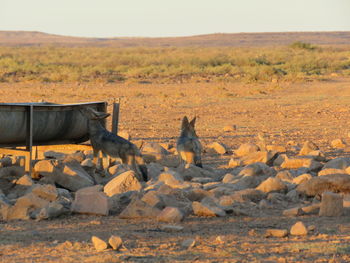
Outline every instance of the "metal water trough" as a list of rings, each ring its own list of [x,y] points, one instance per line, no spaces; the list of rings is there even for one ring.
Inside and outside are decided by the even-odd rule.
[[[33,146],[49,145],[78,144],[85,142],[89,140],[88,127],[88,120],[79,110],[81,107],[88,106],[93,108],[98,111],[106,112],[107,108],[107,102],[97,102],[70,104],[57,104],[43,102],[45,103],[0,103],[0,153],[6,154],[21,155],[25,155],[25,171],[31,174],[32,170],[32,152]],[[115,103],[113,109],[112,131],[116,133],[118,120],[119,107],[119,103]]]

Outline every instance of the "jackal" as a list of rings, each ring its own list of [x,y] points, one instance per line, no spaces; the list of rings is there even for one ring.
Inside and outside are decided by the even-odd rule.
[[[191,122],[189,122],[187,117],[185,116],[182,121],[181,132],[179,137],[177,141],[177,149],[180,159],[180,161],[189,164],[194,164],[199,167],[202,167],[201,156],[202,147],[197,135],[195,131],[195,125],[196,117],[193,118]]]
[[[125,139],[117,135],[110,132],[105,128],[102,125],[100,121],[106,118],[111,115],[109,113],[99,112],[89,107],[85,107],[81,109],[82,113],[88,118],[89,136],[93,150],[94,156],[94,163],[97,164],[97,160],[100,150],[104,156],[108,155],[108,156],[121,159],[123,164],[127,164],[131,169],[135,171],[137,175],[142,176],[143,181],[147,181],[147,168],[145,164],[142,156],[139,150],[136,145]]]

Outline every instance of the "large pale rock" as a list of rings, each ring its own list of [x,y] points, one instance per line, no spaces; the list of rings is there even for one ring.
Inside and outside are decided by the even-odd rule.
[[[149,205],[153,207],[155,207],[159,209],[163,209],[165,207],[165,203],[164,203],[162,198],[160,196],[156,191],[149,191],[143,196],[141,200],[145,202]]]
[[[109,211],[109,203],[107,195],[103,192],[100,191],[102,187],[98,187],[94,186],[95,187],[82,188],[76,192],[75,199],[72,204],[71,211],[75,213],[87,214],[102,215],[108,215]]]
[[[193,211],[195,215],[209,217],[213,217],[217,216],[221,217],[226,215],[226,212],[222,209],[217,206],[210,205],[206,204],[203,204],[203,200],[201,203],[196,201],[192,203],[192,205]]]
[[[262,182],[256,189],[261,191],[265,193],[276,192],[283,192],[287,191],[287,187],[285,183],[283,183],[280,179],[272,177],[269,177],[269,178]]]
[[[278,154],[277,152],[267,151],[258,151],[245,156],[241,157],[241,160],[244,165],[247,165],[255,163],[260,162],[271,165],[272,164],[274,159],[277,158]]]
[[[293,235],[301,236],[302,235],[307,235],[308,231],[304,224],[302,223],[304,222],[299,221],[293,225],[290,230],[290,234]]]
[[[113,235],[109,238],[108,242],[110,246],[111,246],[113,250],[119,250],[121,247],[123,242],[122,241],[121,237]]]
[[[336,169],[340,169],[345,170],[349,165],[350,167],[350,158],[348,157],[339,157],[337,158],[336,158],[327,162],[324,166],[323,169],[332,168]]]
[[[292,183],[296,184],[298,185],[311,179],[312,177],[312,175],[307,173],[303,174],[302,174],[294,178],[293,177]]]
[[[338,149],[342,149],[346,147],[346,143],[341,139],[336,139],[331,141],[331,146],[334,148]]]
[[[208,145],[207,144],[207,148],[212,149],[217,153],[220,154],[224,154],[228,152],[228,147],[222,143],[216,142],[214,142],[212,143]]]
[[[188,187],[188,185],[184,185],[184,181],[182,176],[178,173],[174,171],[170,170],[169,171],[161,173],[158,178],[158,181],[163,182],[171,187],[178,188],[183,188]]]
[[[342,195],[330,192],[324,192],[322,195],[322,199],[319,214],[321,216],[341,216],[343,213],[343,199]]]
[[[180,222],[184,219],[184,215],[182,211],[178,208],[174,207],[165,207],[157,217],[157,219],[159,222],[176,223]]]
[[[323,166],[320,162],[315,161],[313,158],[304,157],[301,157],[297,158],[286,158],[281,165],[281,168],[290,169],[297,169],[303,167],[307,168],[311,171],[316,171],[320,170]]]
[[[346,170],[342,169],[330,168],[325,168],[327,169],[322,169],[322,170],[318,172],[318,176],[328,175],[341,174],[347,174]]]
[[[23,175],[23,176],[19,178],[19,179],[15,181],[16,185],[28,186],[32,186],[34,183],[31,177],[27,175]]]
[[[49,201],[54,201],[57,199],[58,195],[57,188],[53,185],[38,185],[38,184],[34,186],[33,185],[32,192],[33,193],[39,197]]]
[[[240,171],[238,175],[241,176],[256,176],[265,175],[270,176],[274,173],[273,169],[264,163],[260,162],[256,162],[258,163],[253,163],[246,166]]]
[[[284,229],[267,229],[265,233],[265,237],[284,237],[288,235],[288,230]]]
[[[37,215],[35,215],[35,219],[40,220],[54,218],[66,213],[67,211],[63,205],[56,201],[55,202],[51,202],[46,206],[39,211]]]
[[[52,177],[52,180],[63,187],[72,191],[76,191],[80,189],[85,187],[92,186],[94,183],[88,173],[82,168],[78,162],[73,162],[64,163],[56,161],[50,160],[43,160],[36,163],[34,167],[35,173],[39,174],[43,176]]]
[[[306,141],[303,146],[299,153],[299,155],[309,155],[309,153],[314,151],[319,150],[319,147],[314,143],[310,141]]]
[[[121,174],[110,181],[104,186],[104,192],[105,192],[107,196],[111,196],[129,191],[138,191],[142,189],[142,185],[138,179],[137,174],[136,176],[135,172],[130,170]]]
[[[120,213],[119,217],[125,219],[129,219],[150,218],[157,218],[161,211],[157,208],[151,206],[141,200],[137,198],[136,198]]]
[[[237,150],[234,151],[236,155],[240,157],[243,156],[251,154],[256,152],[260,150],[260,148],[255,144],[250,143],[246,143],[241,145],[240,146]]]
[[[163,147],[158,143],[152,142],[146,142],[142,147],[142,153],[147,162],[147,160],[152,160],[154,160],[153,161],[162,159],[164,156],[169,154],[169,152]]]
[[[102,251],[107,249],[108,245],[105,241],[96,236],[92,236],[91,240],[94,246],[97,251]]]
[[[330,191],[335,192],[350,193],[350,175],[340,175],[336,174],[338,175],[326,175],[322,176],[314,177],[309,180],[298,185],[297,190],[299,192],[305,194],[309,196],[321,195],[323,192]]]

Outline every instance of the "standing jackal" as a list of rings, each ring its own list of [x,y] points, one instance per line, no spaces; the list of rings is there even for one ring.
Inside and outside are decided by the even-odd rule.
[[[143,180],[147,182],[147,168],[145,164],[142,156],[139,150],[136,145],[125,139],[117,135],[110,132],[105,128],[102,125],[100,121],[101,120],[111,115],[109,113],[99,112],[89,107],[85,107],[80,110],[88,119],[89,131],[89,135],[93,150],[94,156],[94,163],[97,164],[97,160],[100,150],[105,157],[107,155],[116,158],[120,158],[123,164],[126,164],[140,176],[141,174]]]
[[[202,147],[197,135],[195,131],[195,126],[196,116],[190,123],[185,115],[182,121],[181,132],[180,136],[177,141],[177,150],[181,161],[190,164],[194,164],[199,167],[202,167],[201,156]]]

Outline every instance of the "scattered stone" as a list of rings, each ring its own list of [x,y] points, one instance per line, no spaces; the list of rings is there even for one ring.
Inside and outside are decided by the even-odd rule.
[[[98,185],[93,187],[83,188],[77,191],[75,195],[75,199],[72,204],[71,211],[77,213],[85,214],[104,215],[108,215],[109,211],[109,203],[107,195],[99,190],[103,187]]]
[[[81,162],[81,166],[84,168],[93,168],[95,166],[92,159],[86,159]]]
[[[330,175],[339,174],[348,174],[345,169],[328,168],[324,169],[322,169],[322,170],[318,172],[318,176]]]
[[[121,237],[113,235],[109,238],[108,242],[110,246],[111,246],[113,250],[119,250],[121,247],[123,242],[122,241]]]
[[[283,170],[285,171],[281,171],[276,174],[275,178],[277,178],[283,181],[291,183],[292,182],[294,178],[289,170]]]
[[[287,191],[287,187],[280,179],[272,177],[269,177],[269,178],[262,182],[256,189],[261,191],[265,193],[276,192],[285,192]]]
[[[162,157],[169,154],[169,152],[165,149],[158,143],[152,142],[147,142],[143,144],[142,149],[142,153],[145,159],[153,159],[153,161],[162,159]]]
[[[266,145],[266,150],[269,151],[281,153],[283,153],[287,151],[286,148],[286,147],[278,145]]]
[[[18,185],[27,186],[32,186],[34,183],[31,177],[27,175],[24,175],[18,179],[15,183]]]
[[[260,201],[258,205],[259,209],[263,210],[267,209],[271,209],[274,207],[265,199],[264,199]]]
[[[280,166],[282,167],[280,168],[291,169],[297,169],[303,167],[307,168],[311,171],[316,171],[320,170],[323,166],[320,162],[316,161],[312,158],[306,157],[298,157],[296,158],[286,158]]]
[[[185,249],[189,249],[194,247],[196,245],[196,241],[193,239],[188,239],[184,240],[181,244],[181,247]]]
[[[299,155],[309,155],[309,153],[314,151],[319,150],[319,147],[314,143],[310,141],[306,141],[303,146],[299,153]]]
[[[57,217],[67,212],[67,208],[66,210],[63,205],[56,201],[57,202],[50,202],[48,205],[41,209],[37,215],[35,215],[35,218],[38,220],[48,219]]]
[[[331,146],[334,148],[338,149],[342,149],[346,147],[346,143],[341,139],[336,139],[331,141]]]
[[[321,195],[324,192],[328,191],[346,193],[350,193],[350,175],[338,174],[334,175],[326,175],[322,176],[314,177],[309,180],[298,185],[297,190],[299,192],[305,194],[309,196]]]
[[[234,168],[240,166],[244,165],[243,164],[242,160],[239,158],[231,158],[228,164],[228,168]]]
[[[209,144],[207,147],[211,149],[214,149],[216,153],[220,154],[224,154],[228,152],[227,146],[222,143],[216,142],[212,142],[214,143]]]
[[[290,234],[293,235],[299,236],[303,235],[307,235],[308,231],[303,222],[299,221],[293,225],[290,230]]]
[[[236,125],[226,125],[225,127],[224,125],[223,131],[226,132],[232,132],[237,130],[237,129]]]
[[[184,216],[182,212],[179,208],[173,207],[165,207],[158,216],[157,219],[159,222],[176,223],[181,222],[184,218]]]
[[[161,227],[160,225],[160,230],[167,232],[178,232],[183,230],[184,228],[185,227],[174,225],[162,225]]]
[[[241,176],[256,176],[265,175],[269,176],[273,175],[274,171],[274,170],[264,163],[260,162],[255,163],[251,164],[250,164],[246,166],[240,171],[238,175]]]
[[[267,151],[258,151],[241,157],[242,163],[245,165],[247,165],[259,162],[264,163],[270,165],[273,163],[274,159],[276,159],[278,155],[278,153],[277,152]]]
[[[52,159],[63,160],[66,156],[66,154],[59,152],[53,151],[49,150],[51,151],[45,151],[43,155],[44,155],[44,157],[48,159]]]
[[[282,237],[286,237],[288,234],[288,230],[284,229],[267,229],[265,235],[265,237],[277,237],[281,238]]]
[[[106,242],[98,237],[96,236],[92,236],[91,240],[94,246],[97,251],[101,251],[106,250],[108,246]]]
[[[49,201],[54,201],[57,199],[58,195],[57,188],[53,185],[48,185],[50,184],[44,185],[40,185],[36,184],[32,189],[32,193],[33,193],[39,197]]]
[[[120,213],[119,217],[122,218],[126,219],[147,218],[157,218],[161,211],[157,208],[151,206],[141,200],[137,198],[135,198],[135,199],[131,201],[129,205]]]
[[[307,173],[300,175],[297,177],[293,178],[292,183],[296,184],[298,185],[311,179],[312,177],[312,175]]]
[[[350,166],[350,158],[348,157],[339,157],[334,159],[333,159],[329,161],[324,165],[323,169],[331,168],[344,170],[348,167]]]
[[[293,207],[295,208],[292,208],[284,210],[282,214],[284,215],[282,216],[299,216],[303,214],[303,213],[302,209],[298,207]]]
[[[318,214],[320,209],[320,205],[319,203],[317,204],[310,204],[312,205],[302,207],[301,210],[302,210],[304,214],[309,214],[307,215],[314,214]]]
[[[108,195],[106,196],[111,196],[129,191],[138,191],[142,189],[142,186],[135,172],[131,170],[121,174],[110,181],[104,186],[104,192]]]
[[[260,149],[256,144],[249,143],[245,143],[245,144],[240,145],[240,147],[236,150],[234,152],[236,155],[240,157],[254,153],[261,150]]]
[[[123,193],[114,195],[108,198],[108,202],[109,212],[110,215],[119,215],[130,203],[132,199],[137,198],[138,198],[139,194],[138,192],[134,191],[130,191]]]
[[[323,192],[322,197],[319,214],[321,216],[341,216],[343,213],[343,199],[342,195],[331,192]]]
[[[158,178],[158,181],[163,182],[173,188],[184,188],[188,187],[188,185],[183,183],[185,182],[184,181],[181,175],[175,171],[169,170],[169,171],[161,173]]]
[[[221,217],[226,216],[226,212],[222,209],[217,206],[210,205],[206,204],[203,204],[203,199],[201,203],[199,202],[194,201],[192,204],[193,211],[195,215],[209,217],[213,217],[217,216]]]

